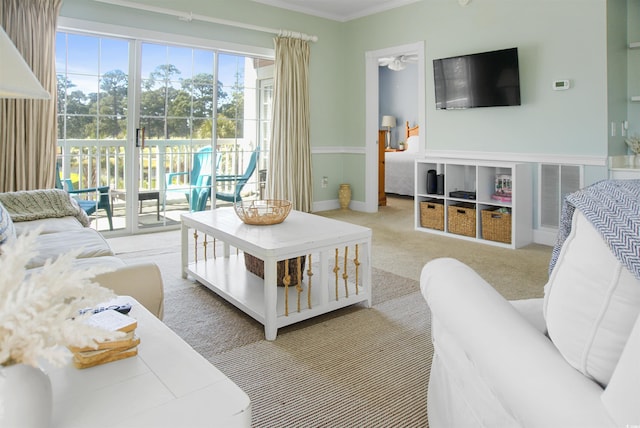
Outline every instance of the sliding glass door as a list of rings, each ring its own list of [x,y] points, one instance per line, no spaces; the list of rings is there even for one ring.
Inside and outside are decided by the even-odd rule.
[[[215,148],[213,144],[215,105],[217,87],[215,77],[215,51],[142,42],[140,46],[141,57],[139,95],[139,128],[144,134],[144,147],[140,141],[138,189],[139,199],[157,197],[161,213],[149,213],[139,217],[139,224],[164,226],[179,223],[179,217],[182,212],[206,209],[210,202],[212,180],[215,175]]]
[[[92,226],[101,231],[125,228],[124,215],[121,222],[114,217],[120,217],[115,208],[118,192],[127,188],[127,177],[125,172],[128,165],[127,142],[129,133],[130,77],[129,56],[130,42],[124,39],[106,38],[58,32],[56,46],[58,140],[57,171],[61,180],[60,184],[68,190],[81,190],[85,193],[74,193],[74,197],[96,201],[96,209],[91,212]],[[99,205],[100,196],[98,188],[108,188],[109,196]]]
[[[216,50],[59,31],[57,49],[59,150],[58,163],[62,181],[79,189],[109,186],[111,210],[97,209],[93,214],[93,226],[104,232],[110,229],[133,232],[179,225],[180,213],[202,210],[244,199],[256,199],[263,196],[269,145],[273,72],[273,60],[220,52]],[[87,191],[85,198],[97,197]]]

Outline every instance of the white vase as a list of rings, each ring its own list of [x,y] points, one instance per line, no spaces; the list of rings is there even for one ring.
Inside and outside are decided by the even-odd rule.
[[[16,364],[0,368],[0,427],[31,428],[42,428],[50,426],[52,414],[52,391],[50,379],[46,373],[40,369],[26,364]]]

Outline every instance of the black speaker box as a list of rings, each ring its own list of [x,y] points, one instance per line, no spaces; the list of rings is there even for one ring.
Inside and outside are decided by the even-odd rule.
[[[427,173],[427,194],[436,194],[437,189],[437,185],[436,170],[428,170]]]
[[[436,193],[439,195],[444,195],[444,174],[438,174],[437,177],[437,189]]]

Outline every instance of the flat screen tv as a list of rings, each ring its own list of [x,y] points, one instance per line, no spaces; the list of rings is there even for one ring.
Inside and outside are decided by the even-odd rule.
[[[481,107],[508,106],[521,105],[519,77],[518,48],[511,48],[501,50],[437,59],[433,60],[436,105],[436,109],[463,109]]]

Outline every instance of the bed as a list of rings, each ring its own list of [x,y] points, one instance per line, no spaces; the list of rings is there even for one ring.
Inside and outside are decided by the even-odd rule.
[[[406,150],[402,151],[393,151],[385,152],[385,193],[388,193],[407,196],[414,196],[414,176],[415,170],[414,163],[415,159],[420,157],[419,126],[409,127],[409,121],[406,122],[405,141]]]

